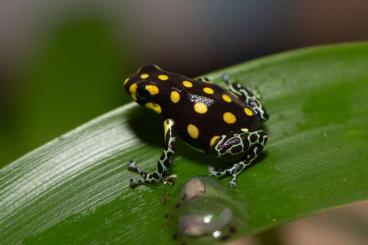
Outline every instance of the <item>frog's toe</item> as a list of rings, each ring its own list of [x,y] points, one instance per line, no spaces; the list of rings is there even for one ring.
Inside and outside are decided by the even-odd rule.
[[[177,177],[177,175],[173,174],[172,175],[165,177],[164,177],[162,181],[164,184],[171,185],[175,184],[175,180]]]
[[[233,82],[232,81],[229,75],[227,74],[223,74],[222,76],[222,80],[228,85],[229,85]]]
[[[261,98],[261,97],[260,93],[256,90],[252,90],[253,93],[256,99],[260,100]]]
[[[136,173],[140,174],[144,179],[147,174],[146,171],[145,171],[137,166],[135,162],[133,161],[129,161],[128,164],[128,170],[129,170]]]
[[[137,187],[138,186],[143,184],[144,182],[144,180],[140,178],[139,178],[134,177],[130,178],[130,187],[133,188]]]
[[[230,187],[234,188],[235,186],[236,188],[237,182],[237,174],[233,174],[232,177],[231,181],[229,183]]]
[[[138,167],[137,166],[135,162],[131,160],[128,162],[128,170],[132,171],[136,171]]]
[[[229,183],[230,187],[234,188],[234,186],[235,188],[237,184],[237,180],[236,179],[232,179]]]
[[[229,183],[230,187],[234,188],[235,186],[236,188],[237,182],[232,180],[231,180]]]
[[[216,169],[214,167],[210,166],[208,166],[208,171],[210,176],[219,176],[220,175],[218,171],[216,171]]]

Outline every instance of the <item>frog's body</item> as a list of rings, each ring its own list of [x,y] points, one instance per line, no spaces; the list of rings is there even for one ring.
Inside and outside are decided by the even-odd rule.
[[[144,65],[133,75],[124,81],[124,87],[136,102],[162,115],[164,122],[165,149],[158,163],[157,170],[149,174],[137,167],[132,161],[128,168],[142,175],[142,179],[131,178],[131,185],[135,186],[147,182],[160,182],[167,174],[174,153],[175,135],[179,135],[182,139],[192,146],[208,154],[214,154],[220,157],[244,154],[243,160],[228,169],[219,172],[210,166],[209,171],[211,175],[232,175],[231,185],[235,186],[237,175],[257,157],[267,140],[267,136],[262,130],[258,130],[262,120],[266,120],[268,116],[258,98],[248,89],[237,83],[233,83],[229,78],[225,78],[231,92],[225,90],[217,85],[209,83],[208,79],[193,79],[165,71],[155,65]]]

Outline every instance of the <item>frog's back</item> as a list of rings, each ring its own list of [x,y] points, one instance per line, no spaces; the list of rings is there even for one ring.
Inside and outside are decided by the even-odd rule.
[[[186,142],[195,147],[203,150],[208,153],[211,146],[219,136],[236,131],[252,131],[259,128],[260,122],[260,118],[248,107],[234,95],[221,87],[201,79],[197,80],[178,74],[168,72],[154,65],[145,65],[140,68],[137,73],[127,79],[124,83],[124,87],[139,104],[151,109],[160,114],[166,119],[172,119],[175,123],[175,127],[179,134]],[[147,91],[151,94],[146,99]]]
[[[180,93],[181,100],[177,103],[172,103],[165,117],[174,119],[180,136],[189,144],[206,152],[209,152],[211,146],[219,136],[232,132],[241,130],[248,131],[252,131],[258,128],[261,122],[254,112],[234,95],[217,85],[199,80],[195,80],[184,77],[181,87],[176,88]]]

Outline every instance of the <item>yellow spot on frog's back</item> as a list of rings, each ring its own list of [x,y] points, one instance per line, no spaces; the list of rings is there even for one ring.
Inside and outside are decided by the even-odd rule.
[[[140,77],[142,79],[147,79],[149,76],[149,74],[143,73],[145,74],[141,74]]]
[[[202,114],[206,113],[208,109],[206,105],[204,103],[198,102],[196,104],[195,102],[194,109],[197,113]]]
[[[158,79],[159,79],[163,81],[167,80],[170,78],[168,76],[164,74],[160,74],[158,77]]]
[[[146,84],[145,89],[148,90],[151,95],[155,95],[159,93],[159,88],[155,85],[147,85]]]
[[[225,94],[224,95],[223,93],[222,98],[224,101],[229,103],[233,101],[232,100],[231,97]]]
[[[249,132],[249,129],[247,128],[241,128],[241,132],[242,131],[246,133]]]
[[[219,136],[213,136],[210,141],[210,146],[213,146],[216,142],[218,138],[219,140]]]
[[[132,99],[136,101],[136,96],[137,84],[133,83],[135,84],[130,85],[129,90],[129,91],[131,95]]]
[[[230,124],[234,124],[236,122],[236,118],[234,114],[230,112],[225,112],[223,115],[223,119],[226,123]]]
[[[178,103],[180,100],[180,94],[176,91],[172,91],[170,94],[170,98],[173,103]]]
[[[247,116],[252,116],[254,114],[252,110],[247,107],[246,108],[245,106],[244,111]]]
[[[214,90],[213,89],[208,87],[204,87],[203,90],[206,94],[214,94]]]
[[[136,92],[137,88],[137,84],[133,83],[135,84],[133,84],[129,87],[129,91],[131,94]]]
[[[161,106],[158,104],[150,102],[149,102],[145,104],[145,107],[149,109],[151,109],[157,113],[160,114],[162,111]]]
[[[193,124],[189,124],[187,127],[187,131],[191,138],[196,139],[199,137],[199,132],[198,128],[194,125]]]
[[[167,139],[166,140],[167,133],[169,129],[173,124],[173,123],[170,119],[166,119],[164,122],[164,135],[165,143]]]
[[[189,81],[186,80],[182,82],[183,86],[187,88],[189,88],[193,87],[193,84]]]
[[[126,78],[124,81],[123,85],[125,86],[129,81],[129,78]]]

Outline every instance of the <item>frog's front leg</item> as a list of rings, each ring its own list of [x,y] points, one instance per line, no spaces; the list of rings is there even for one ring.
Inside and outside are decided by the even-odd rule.
[[[176,133],[174,128],[175,122],[171,119],[165,119],[164,122],[164,131],[165,147],[163,152],[160,158],[157,163],[157,167],[155,171],[148,173],[137,166],[135,162],[129,161],[128,169],[141,175],[141,178],[130,178],[130,186],[133,188],[142,184],[149,183],[156,183],[161,182],[168,172],[170,166],[172,162],[173,155],[175,151],[175,135]]]
[[[223,79],[228,86],[230,91],[237,95],[239,99],[243,101],[246,105],[253,109],[260,117],[261,119],[265,121],[269,118],[269,114],[267,113],[265,108],[261,101],[260,100],[260,95],[247,87],[239,83],[233,81],[228,75],[223,75]]]
[[[230,183],[232,187],[236,186],[237,176],[248,166],[254,161],[262,150],[265,145],[267,141],[267,137],[266,133],[262,130],[251,132],[245,132],[241,131],[220,136],[217,142],[212,146],[212,152],[217,155],[217,157],[229,156],[233,156],[243,154],[242,160],[240,162],[236,163],[228,169],[218,170],[212,167],[209,167],[209,171],[210,175],[215,176],[232,176]]]

